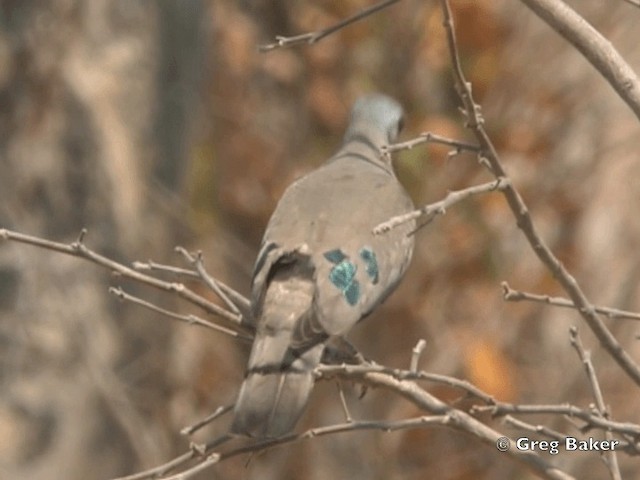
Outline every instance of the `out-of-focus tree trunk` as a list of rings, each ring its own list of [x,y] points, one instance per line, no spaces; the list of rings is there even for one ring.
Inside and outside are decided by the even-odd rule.
[[[179,232],[186,229],[180,209],[171,199],[181,186],[190,127],[188,118],[196,97],[204,6],[199,0],[178,2],[18,0],[1,2],[0,11],[0,226],[69,243],[86,227],[89,247],[122,261],[170,255]],[[172,329],[168,321],[160,321],[139,308],[116,303],[107,293],[108,284],[117,282],[104,271],[79,260],[22,245],[2,243],[0,253],[0,477],[37,480],[106,478],[161,462],[174,452],[165,412],[168,401],[167,361]]]

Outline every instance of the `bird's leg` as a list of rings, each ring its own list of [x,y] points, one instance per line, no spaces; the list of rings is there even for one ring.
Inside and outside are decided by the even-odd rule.
[[[329,339],[326,344],[321,361],[321,363],[329,365],[338,365],[342,364],[361,365],[371,363],[348,341],[344,337],[336,336]]]
[[[338,379],[336,382],[336,386],[337,386],[341,403],[345,417],[346,422],[349,423],[353,422],[353,419],[349,411],[341,381]]]
[[[358,351],[356,347],[343,337],[338,336],[328,339],[321,361],[323,364],[334,365],[346,364],[355,365],[368,365],[375,364],[375,362],[368,360]],[[340,391],[343,407],[347,416],[347,420],[351,422],[340,383],[338,387]],[[367,389],[366,385],[362,385],[360,394],[358,398],[361,399],[365,396]]]

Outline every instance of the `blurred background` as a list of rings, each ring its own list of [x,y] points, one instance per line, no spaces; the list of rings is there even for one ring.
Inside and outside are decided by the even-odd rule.
[[[457,106],[438,2],[404,1],[311,46],[259,54],[256,45],[329,25],[371,4],[362,0],[286,1],[179,0],[2,0],[0,8],[0,226],[64,243],[74,241],[83,226],[88,246],[123,263],[147,259],[184,266],[173,246],[203,250],[208,271],[246,294],[261,234],[279,196],[290,182],[327,159],[340,144],[351,103],[362,93],[380,90],[398,99],[408,111],[404,140],[426,131],[470,141]],[[117,285],[169,309],[198,313],[189,305],[113,276],[91,263],[23,245],[0,242],[0,477],[22,479],[104,479],[155,466],[188,449],[188,441],[177,432],[234,399],[242,378],[249,348],[223,335],[180,324],[107,295],[108,285]],[[594,303],[639,311],[640,219],[640,126],[632,113],[582,57],[518,1],[454,0],[452,4],[464,69],[483,108],[487,128],[543,236]],[[377,313],[354,329],[350,339],[366,356],[391,367],[407,368],[413,347],[421,337],[428,341],[420,366],[428,371],[464,378],[504,401],[532,404],[571,403],[586,409],[593,400],[583,368],[569,343],[568,328],[576,324],[592,357],[614,419],[639,423],[638,390],[602,350],[576,313],[533,304],[508,304],[502,301],[500,282],[534,293],[563,295],[521,235],[501,195],[495,193],[461,203],[418,233],[414,262],[400,288]],[[317,438],[252,457],[231,459],[197,478],[288,479],[462,479],[533,478],[531,473],[475,439],[444,428],[392,433],[364,432]],[[397,172],[418,205],[440,200],[448,191],[491,180],[471,154],[447,159],[447,149],[436,145],[397,154]],[[569,1],[617,47],[636,71],[640,71],[637,29],[640,9],[623,2]],[[358,389],[345,385],[352,415],[359,419],[397,419],[419,414],[415,407],[385,391],[370,391],[360,401]],[[343,421],[334,383],[319,383],[299,429]],[[604,479],[608,474],[597,454],[562,454],[547,458],[580,479]],[[637,322],[606,321],[635,359],[640,359]],[[566,419],[538,416],[526,420],[580,436]],[[639,478],[639,461],[620,455],[623,478]],[[199,441],[226,431],[227,417],[196,436]],[[438,397],[453,402],[459,394],[443,387],[426,385]],[[486,417],[487,423],[516,438],[522,434]]]

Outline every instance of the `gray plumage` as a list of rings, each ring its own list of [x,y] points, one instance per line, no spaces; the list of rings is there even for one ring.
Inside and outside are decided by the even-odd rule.
[[[395,140],[401,127],[403,110],[397,102],[383,95],[369,95],[358,100],[353,107],[350,123],[340,150],[323,165],[295,182],[286,190],[268,224],[254,270],[252,285],[252,309],[258,324],[245,377],[235,407],[231,433],[261,438],[281,436],[293,430],[307,403],[314,382],[313,371],[319,363],[328,337],[345,335],[357,322],[368,314],[394,290],[408,266],[412,253],[414,224],[408,223],[381,235],[373,235],[372,229],[385,220],[413,209],[413,204],[396,177],[389,159],[380,155],[380,147]]]

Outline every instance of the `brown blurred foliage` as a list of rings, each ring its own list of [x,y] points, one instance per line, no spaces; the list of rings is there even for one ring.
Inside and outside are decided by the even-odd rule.
[[[289,182],[327,159],[340,144],[351,103],[361,93],[374,90],[396,97],[407,110],[406,140],[425,130],[469,142],[453,88],[441,14],[435,2],[403,1],[312,46],[259,54],[257,46],[280,36],[320,29],[368,5],[362,1],[300,1],[162,0],[154,4],[97,0],[24,0],[1,2],[0,15],[0,225],[60,241],[72,241],[83,226],[89,228],[89,245],[124,262],[136,259],[181,263],[171,250],[176,243],[204,251],[209,272],[247,293],[252,265],[264,224]],[[176,432],[235,397],[249,349],[228,338],[178,324],[107,297],[106,286],[119,282],[92,266],[22,245],[0,245],[0,335],[2,386],[0,394],[0,477],[40,479],[102,479],[150,467],[185,450],[189,443]],[[582,57],[517,1],[452,1],[463,65],[505,165],[525,198],[540,231],[594,303],[639,311],[640,221],[634,207],[640,204],[637,120]],[[366,356],[388,366],[406,368],[416,341],[428,340],[420,366],[426,370],[464,378],[502,400],[529,404],[569,402],[584,407],[593,402],[583,368],[569,344],[568,327],[578,325],[594,362],[615,419],[639,422],[635,387],[600,349],[576,313],[533,304],[504,304],[499,282],[536,293],[563,294],[526,244],[500,194],[466,200],[419,232],[414,262],[399,290],[349,338]],[[442,428],[392,433],[365,432],[318,438],[250,458],[234,458],[200,478],[372,478],[436,479],[529,478],[531,474],[475,440]],[[472,155],[447,156],[448,150],[436,145],[397,154],[398,173],[418,205],[441,199],[447,191],[489,180]],[[587,1],[571,3],[613,42],[637,72],[640,66],[636,21],[640,12],[626,3]],[[403,418],[419,412],[389,392],[370,391],[360,400],[358,388],[345,387],[353,415],[360,419]],[[320,383],[300,428],[341,421],[342,415],[334,384]],[[607,473],[597,455],[566,455],[557,461],[579,479],[603,479]],[[610,328],[636,358],[640,358],[635,324],[617,320]],[[535,418],[531,421],[576,434],[561,419]],[[621,457],[623,478],[639,476],[637,462]],[[137,286],[138,293],[171,308],[185,308]],[[224,418],[197,438],[210,438],[226,429]],[[457,394],[443,387],[426,386],[441,398],[453,401]]]

